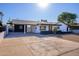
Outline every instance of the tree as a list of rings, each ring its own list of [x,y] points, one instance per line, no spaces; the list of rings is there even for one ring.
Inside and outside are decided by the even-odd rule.
[[[0,11],[0,19],[2,22],[2,18],[4,14],[2,14],[4,13]]]
[[[0,12],[0,32],[2,32],[2,28],[3,28],[2,22],[3,12]]]
[[[62,12],[58,17],[58,21],[65,24],[66,26],[67,24],[67,33],[68,31],[69,26],[74,24],[76,21],[77,15],[73,13],[66,12]]]

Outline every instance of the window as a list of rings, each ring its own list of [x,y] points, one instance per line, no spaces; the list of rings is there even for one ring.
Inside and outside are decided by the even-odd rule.
[[[41,26],[40,29],[41,31],[45,31],[46,30],[46,26]]]
[[[59,30],[59,27],[57,26],[52,26],[52,30],[55,31]]]
[[[23,26],[21,25],[20,24],[19,29],[23,29]]]
[[[32,25],[27,25],[28,28],[32,27],[30,26]]]

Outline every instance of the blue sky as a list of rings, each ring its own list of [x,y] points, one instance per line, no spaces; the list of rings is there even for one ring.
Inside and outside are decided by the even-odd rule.
[[[67,3],[62,3],[58,4],[60,3],[55,4],[55,3],[50,4],[45,8],[40,8],[37,3],[24,3],[26,4],[22,3],[18,3],[14,4],[12,3],[4,4],[6,3],[2,4],[4,3],[1,4],[0,2],[0,12],[1,10],[4,14],[3,21],[5,24],[9,18],[13,19],[18,18],[16,19],[30,20],[38,20],[36,21],[43,19],[47,19],[48,21],[55,22],[57,21],[57,17],[60,13],[65,12],[69,12],[77,14],[79,18],[79,5],[79,4],[75,3],[69,3],[71,4]],[[78,17],[77,20],[79,23],[79,19]]]

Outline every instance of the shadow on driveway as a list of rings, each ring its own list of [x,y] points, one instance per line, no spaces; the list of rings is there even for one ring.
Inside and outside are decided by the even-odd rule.
[[[59,38],[72,41],[79,42],[79,35],[73,34],[53,34],[45,35],[39,34],[29,33],[25,33],[27,34],[21,33],[16,32],[14,33],[12,32],[8,34],[5,38],[12,38],[25,37],[30,37],[34,36],[40,38],[53,37]]]
[[[24,34],[25,33],[18,32],[14,33],[12,32],[8,34],[5,38],[11,38],[24,37],[28,37],[35,36],[40,38],[43,37],[52,37],[56,35],[53,34],[45,35],[32,33],[28,33]]]
[[[4,38],[10,38],[23,37],[28,37],[35,36],[40,38],[43,37],[52,37],[63,38],[63,36],[67,35],[69,34],[48,34],[44,35],[46,34],[41,34],[29,33],[24,34],[23,32],[17,32],[13,33],[15,32],[11,32]]]

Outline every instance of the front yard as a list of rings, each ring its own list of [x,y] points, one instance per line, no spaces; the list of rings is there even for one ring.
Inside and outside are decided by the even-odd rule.
[[[11,56],[9,55],[14,56],[57,56],[68,55],[66,56],[71,55],[76,55],[77,56],[78,55],[79,57],[79,42],[75,42],[70,40],[66,40],[61,38],[50,36],[45,36],[47,37],[41,36],[36,36],[32,35],[32,36],[27,35],[29,36],[19,37],[7,38],[0,40],[0,55],[1,55],[5,56],[3,55],[9,56],[7,55]],[[68,37],[66,36],[62,38]]]

